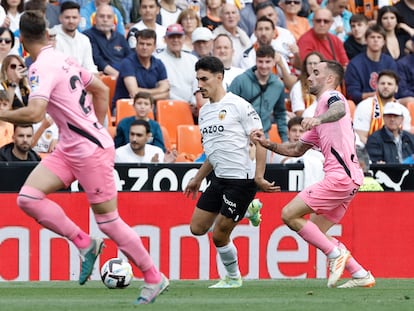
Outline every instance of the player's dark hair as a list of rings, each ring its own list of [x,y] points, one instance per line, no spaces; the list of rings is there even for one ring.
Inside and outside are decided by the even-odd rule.
[[[155,43],[156,42],[157,36],[155,31],[151,29],[144,29],[137,32],[136,32],[135,36],[137,40],[137,42],[139,38],[146,39],[153,39]]]
[[[398,84],[400,79],[398,75],[395,71],[387,69],[385,70],[383,70],[378,74],[377,81],[383,76],[387,76],[393,78],[396,82],[397,86]]]
[[[60,7],[60,14],[61,14],[66,10],[73,9],[77,9],[80,13],[80,5],[78,3],[71,1],[67,1],[63,3],[62,3]]]
[[[30,42],[42,40],[46,40],[47,29],[46,24],[46,20],[43,15],[41,11],[37,10],[33,10],[31,11],[26,11],[21,15],[20,20],[19,26],[20,32],[24,39],[25,40]]]
[[[326,63],[328,70],[329,70],[334,73],[337,77],[337,85],[335,86],[341,85],[343,80],[344,74],[344,70],[341,64],[336,61],[332,60],[324,60],[320,62]]]
[[[130,127],[135,126],[144,126],[146,130],[146,134],[151,133],[150,125],[148,121],[140,119],[137,119],[132,122]]]
[[[146,92],[138,92],[134,97],[134,101],[133,99],[134,105],[136,101],[141,98],[145,99],[149,99],[151,106],[153,106],[154,102],[154,100],[150,93]]]
[[[265,57],[269,57],[274,58],[275,55],[275,51],[271,45],[261,45],[256,51],[256,59],[259,58]]]
[[[255,26],[255,30],[256,30],[259,23],[262,22],[268,22],[270,23],[273,30],[275,29],[275,26],[272,20],[265,16],[263,16],[259,18],[256,22]]]
[[[195,65],[195,70],[204,70],[210,72],[214,74],[216,73],[220,73],[224,75],[224,66],[220,59],[216,57],[212,56],[207,56],[198,60],[196,64]]]

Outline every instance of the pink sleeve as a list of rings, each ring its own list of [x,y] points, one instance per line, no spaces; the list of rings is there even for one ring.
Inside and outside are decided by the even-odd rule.
[[[85,87],[89,85],[91,82],[93,78],[93,74],[91,72],[80,66],[79,65],[80,72],[80,76],[83,83]]]
[[[306,132],[301,136],[300,140],[301,142],[306,144],[315,146],[319,147],[319,137],[316,131],[316,128],[314,128]]]

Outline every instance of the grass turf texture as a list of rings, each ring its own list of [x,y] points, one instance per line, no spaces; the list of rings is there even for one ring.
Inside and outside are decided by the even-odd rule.
[[[244,281],[243,287],[238,289],[207,289],[215,281],[172,281],[169,291],[159,297],[154,304],[136,306],[132,304],[138,295],[141,282],[135,281],[126,289],[112,290],[108,289],[99,281],[89,281],[85,286],[80,286],[75,282],[0,282],[0,311],[34,311],[83,310],[87,311],[124,310],[135,310],[139,308],[147,310],[190,311],[202,311],[232,310],[243,311],[276,310],[312,311],[335,310],[371,311],[390,310],[397,311],[414,310],[414,280],[408,279],[379,279],[375,287],[368,289],[364,288],[344,289],[330,289],[326,287],[326,280],[306,279],[308,280],[276,280]]]

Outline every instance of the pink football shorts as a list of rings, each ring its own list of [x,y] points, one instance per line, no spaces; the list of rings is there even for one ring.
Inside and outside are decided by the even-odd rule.
[[[332,176],[328,176],[321,181],[314,184],[306,188],[299,193],[300,198],[317,214],[323,215],[332,222],[337,223],[342,219],[351,201],[357,192],[359,187],[347,176],[341,179],[336,178]]]
[[[83,157],[71,157],[57,148],[49,155],[43,159],[41,163],[56,175],[64,183],[65,187],[69,187],[72,182],[77,180],[86,194],[90,203],[95,204],[106,202],[116,197],[117,193],[113,171],[114,165],[115,149],[112,147],[104,149],[97,147],[91,156]]]

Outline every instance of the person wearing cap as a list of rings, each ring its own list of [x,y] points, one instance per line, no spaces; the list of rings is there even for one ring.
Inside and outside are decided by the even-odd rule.
[[[398,76],[394,71],[388,70],[383,70],[378,74],[377,86],[375,96],[370,97],[362,101],[357,105],[354,113],[353,124],[354,129],[359,138],[359,144],[362,148],[366,144],[368,137],[374,132],[382,127],[384,123],[383,112],[385,105],[390,102],[396,102],[401,108],[403,112],[404,118],[402,125],[404,130],[410,131],[411,127],[411,118],[408,109],[396,101],[394,97],[398,89]]]
[[[401,129],[404,117],[401,105],[395,102],[390,102],[385,105],[383,115],[384,113],[384,126],[379,130],[368,137],[366,148],[372,162],[382,164],[399,163],[403,163],[405,159],[410,158],[414,155],[414,135],[407,131]]]
[[[212,32],[207,28],[203,27],[198,27],[193,31],[192,36],[193,51],[192,54],[194,55],[198,58],[200,58],[212,55],[213,43],[214,36]]]
[[[250,39],[246,32],[237,26],[240,20],[240,13],[238,9],[234,4],[227,3],[223,5],[220,13],[221,25],[216,28],[213,33],[215,36],[219,34],[224,33],[228,34],[232,40],[235,53],[233,57],[233,66],[239,66],[242,58],[243,52],[245,50],[251,45]]]
[[[170,85],[170,98],[173,99],[186,101],[190,104],[194,104],[195,101],[193,93],[197,88],[194,67],[197,61],[197,57],[189,53],[182,50],[184,42],[184,38],[185,34],[182,25],[178,24],[173,24],[168,26],[165,35],[164,39],[166,43],[166,48],[155,57],[159,58],[162,61],[166,68],[168,80]]]
[[[95,19],[96,23],[93,27],[85,31],[84,33],[89,39],[92,49],[93,60],[99,71],[116,79],[118,77],[121,61],[127,57],[132,52],[125,37],[113,29],[113,25],[114,14],[113,7],[109,5],[103,4],[97,8]]]

